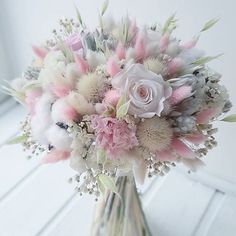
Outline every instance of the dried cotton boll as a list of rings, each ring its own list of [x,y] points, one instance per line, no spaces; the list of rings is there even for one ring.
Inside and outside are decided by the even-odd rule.
[[[174,42],[170,42],[165,52],[167,54],[172,57],[176,57],[177,55],[180,51],[181,50],[180,47],[179,43],[176,41],[172,41]]]
[[[78,78],[82,75],[81,74],[76,63],[71,63],[66,66],[65,77],[69,80],[75,80],[80,79]]]
[[[62,62],[65,66],[66,59],[62,52],[63,51],[56,50],[58,51],[54,51],[54,50],[48,53],[44,59],[44,66],[45,68],[49,68],[54,66],[58,64],[60,62]]]
[[[172,139],[173,133],[169,123],[164,119],[158,117],[154,117],[150,119],[145,119],[144,121],[139,123],[137,127],[137,131],[136,133],[139,144],[143,147],[146,148],[152,152],[154,152],[164,150],[170,145]]]
[[[32,115],[31,121],[32,135],[34,140],[38,141],[43,144],[48,144],[47,139],[45,134],[52,122],[51,117],[51,106],[55,100],[56,99],[49,94],[45,93],[38,99],[38,101],[35,106],[35,113],[33,117]]]
[[[97,51],[99,52],[91,51],[93,50],[88,50],[86,56],[87,61],[89,65],[90,69],[95,70],[97,66],[101,65],[102,64],[106,64],[106,59],[105,55],[101,52]]]
[[[47,138],[49,143],[58,150],[70,151],[71,147],[72,139],[71,136],[70,138],[66,130],[62,129],[56,125],[54,125],[50,127],[50,128],[47,132]]]
[[[75,92],[70,92],[70,93],[66,98],[68,104],[76,110],[78,114],[83,115],[87,115],[94,114],[95,112],[95,108],[93,104],[88,102],[82,95]]]
[[[163,74],[164,66],[158,59],[153,58],[149,58],[145,60],[144,59],[144,64],[145,68],[157,74]]]
[[[66,97],[59,99],[53,104],[52,109],[52,114],[51,112],[52,119],[55,123],[59,122],[68,123],[72,122],[77,119],[78,115],[76,110],[71,106],[69,104],[66,98]]]
[[[95,73],[91,73],[81,77],[76,86],[78,93],[84,96],[84,98],[90,102],[96,103],[101,101],[107,89],[107,85],[105,81],[105,78],[101,77]]]

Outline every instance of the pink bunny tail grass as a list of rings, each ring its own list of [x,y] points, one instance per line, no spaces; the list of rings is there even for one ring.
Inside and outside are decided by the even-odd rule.
[[[45,48],[36,46],[33,45],[32,48],[33,51],[36,56],[42,59],[44,59],[48,52]]]
[[[70,86],[66,85],[52,85],[51,90],[55,96],[59,97],[59,98],[67,96],[70,92],[71,90]]]
[[[77,116],[77,113],[75,109],[69,106],[68,107],[64,107],[62,110],[62,114],[63,120],[70,122],[76,120]]]
[[[119,42],[116,49],[116,54],[119,59],[120,60],[125,59],[125,48],[123,44],[124,43]]]
[[[207,136],[200,134],[191,134],[193,135],[188,135],[184,137],[185,140],[195,145],[199,145],[203,143],[207,140]]]
[[[137,28],[136,19],[132,19],[131,22],[129,29],[130,34],[133,35],[131,34],[136,34],[137,30]]]
[[[118,64],[115,60],[114,58],[110,57],[108,60],[107,65],[107,69],[106,67],[107,72],[110,76],[114,76],[118,73],[120,72],[120,68]]]
[[[218,109],[214,108],[208,108],[210,109],[206,109],[201,111],[197,114],[196,121],[199,124],[204,124],[209,123],[209,121],[213,119],[217,113],[218,111]]]
[[[145,57],[146,52],[145,48],[145,44],[144,39],[140,36],[138,36],[136,40],[135,47],[134,46],[135,52],[136,60],[143,60]]]
[[[195,154],[192,150],[191,148],[190,148],[184,143],[180,140],[176,138],[172,141],[171,146],[174,152],[180,156],[181,157],[189,159],[193,159],[195,158]]]
[[[196,37],[191,40],[183,44],[182,47],[185,49],[190,49],[196,46],[196,45],[198,41],[199,37]]]
[[[175,59],[171,59],[173,60],[169,62],[167,68],[168,74],[173,75],[175,75],[182,67],[183,63],[181,59],[179,58],[173,58]]]
[[[80,56],[81,55],[75,54],[75,61],[80,71],[80,72],[85,73],[87,73],[89,71],[89,67],[88,63]]]
[[[160,42],[160,46],[159,44],[160,49],[160,53],[161,51],[162,53],[167,49],[169,42],[169,35],[167,34],[165,34],[161,37]]]
[[[55,163],[60,161],[67,160],[70,156],[70,152],[66,151],[58,150],[53,150],[51,151],[42,158],[41,163],[44,164]]]
[[[174,90],[173,90],[172,94],[168,100],[169,101],[171,105],[175,105],[182,101],[184,99],[190,96],[191,96],[192,87],[190,86],[185,85],[183,86],[182,86]]]
[[[120,97],[120,96],[117,90],[110,90],[106,92],[104,100],[105,103],[114,106],[112,107],[116,107],[117,104]]]
[[[172,161],[176,159],[172,153],[170,153],[172,152],[168,150],[164,150],[162,151],[157,151],[156,154],[156,158],[162,161]]]

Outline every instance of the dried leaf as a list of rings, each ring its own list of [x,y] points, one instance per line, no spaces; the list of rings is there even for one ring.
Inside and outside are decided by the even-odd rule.
[[[77,18],[80,24],[83,25],[83,22],[79,11],[76,5],[75,6],[75,7]]]
[[[206,31],[215,25],[219,20],[219,18],[214,18],[216,19],[212,19],[207,22],[206,22],[201,31],[202,32]]]
[[[15,137],[7,141],[6,144],[10,145],[14,144],[18,144],[23,142],[27,140],[27,138],[28,138],[26,134],[23,134],[23,135]]]
[[[129,100],[128,102],[127,102],[121,106],[119,108],[116,113],[116,117],[119,118],[120,118],[124,117],[127,113],[129,108],[130,102]]]
[[[191,63],[193,65],[197,66],[205,64],[213,60],[218,58],[224,54],[218,54],[220,55],[212,56],[203,57]]]
[[[106,0],[103,4],[101,10],[101,15],[102,17],[105,13],[107,9],[109,4],[109,0]]]
[[[99,182],[100,180],[101,186],[102,186],[106,189],[107,189],[113,192],[116,192],[116,188],[114,180],[110,177],[104,174],[99,174],[98,177]]]
[[[227,116],[220,121],[229,122],[236,122],[236,114],[232,114],[232,115]]]
[[[104,164],[105,163],[107,159],[105,151],[102,149],[98,149],[96,153],[97,155],[97,163],[102,164]]]
[[[175,13],[169,17],[166,21],[163,28],[163,33],[166,33],[171,25],[174,27],[176,22],[175,17]]]

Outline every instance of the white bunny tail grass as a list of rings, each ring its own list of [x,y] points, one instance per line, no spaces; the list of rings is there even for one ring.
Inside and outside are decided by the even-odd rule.
[[[100,102],[102,99],[104,94],[107,89],[108,86],[106,82],[106,79],[100,76],[95,73],[92,73],[85,75],[80,78],[78,83],[77,84],[77,89],[78,93],[84,96],[84,98],[88,100],[88,102],[94,102],[92,103]]]
[[[164,119],[158,117],[154,117],[150,119],[146,119],[138,124],[137,129],[137,133],[136,133],[139,144],[145,148],[146,148],[152,152],[154,152],[166,149],[170,144],[172,137],[173,133],[171,128],[168,122]]]

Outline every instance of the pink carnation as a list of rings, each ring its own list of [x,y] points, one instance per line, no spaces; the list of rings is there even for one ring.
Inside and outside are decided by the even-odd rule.
[[[136,129],[135,127],[128,124],[123,120],[119,120],[115,118],[109,117],[104,117],[96,115],[92,117],[92,121],[91,126],[95,131],[96,139],[96,144],[98,147],[103,149],[113,157],[122,152],[122,151],[129,150],[134,147],[138,145],[138,142],[135,133]]]

